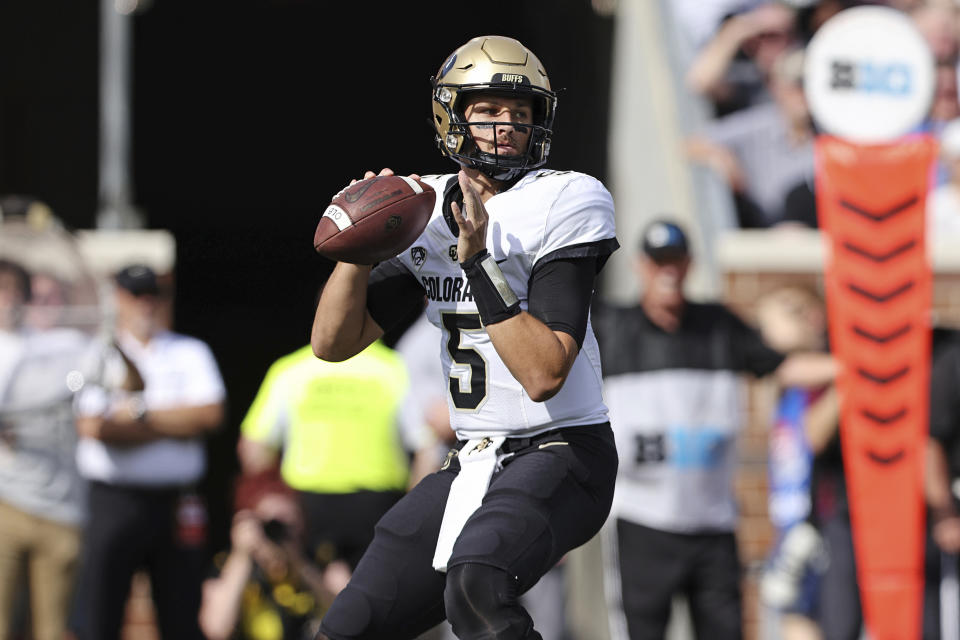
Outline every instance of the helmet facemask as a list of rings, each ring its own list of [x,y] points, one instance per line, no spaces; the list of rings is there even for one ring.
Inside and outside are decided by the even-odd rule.
[[[434,121],[436,140],[441,152],[465,167],[476,169],[496,180],[509,181],[545,164],[549,153],[557,99],[550,89],[547,77],[536,57],[520,43],[509,38],[489,36],[471,40],[449,57],[432,82]],[[468,123],[464,111],[464,106],[469,97],[479,93],[501,95],[512,98],[530,98],[532,103],[532,124],[503,121],[488,121]],[[499,154],[496,127],[510,127],[517,130],[530,129],[526,149],[517,154]],[[493,128],[493,153],[482,151],[471,133],[471,127]]]

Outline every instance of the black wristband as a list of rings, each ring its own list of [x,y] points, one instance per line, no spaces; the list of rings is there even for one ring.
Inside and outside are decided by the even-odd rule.
[[[486,326],[511,318],[521,312],[519,299],[510,287],[494,258],[485,249],[460,263],[470,285],[470,290],[479,312],[482,324]]]

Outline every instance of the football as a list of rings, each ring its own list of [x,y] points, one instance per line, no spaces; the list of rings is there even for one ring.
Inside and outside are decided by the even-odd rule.
[[[357,264],[373,264],[395,256],[409,247],[424,229],[433,212],[436,196],[434,189],[421,181],[404,176],[378,176],[357,182],[336,194],[324,212],[316,228],[313,247],[319,254],[334,260]]]

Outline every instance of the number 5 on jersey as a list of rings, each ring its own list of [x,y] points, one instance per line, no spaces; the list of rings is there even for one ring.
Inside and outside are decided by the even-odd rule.
[[[458,410],[471,411],[478,409],[487,396],[487,362],[479,352],[472,347],[462,347],[463,333],[483,331],[479,313],[441,312],[441,321],[447,333],[446,348],[452,360],[449,376],[449,392],[454,405]]]

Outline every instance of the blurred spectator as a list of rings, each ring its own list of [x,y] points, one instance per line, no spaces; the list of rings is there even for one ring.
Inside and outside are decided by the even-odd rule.
[[[620,453],[620,465],[613,509],[618,577],[622,617],[632,639],[663,638],[675,594],[687,596],[697,638],[740,638],[742,634],[740,582],[741,574],[734,532],[737,517],[732,482],[736,463],[734,441],[743,419],[739,374],[767,375],[775,372],[781,383],[807,386],[822,384],[834,376],[834,363],[828,355],[808,353],[781,354],[764,344],[759,334],[721,304],[689,303],[682,290],[691,259],[685,231],[672,222],[654,221],[643,231],[636,269],[643,288],[638,306],[597,309],[595,319],[604,367],[605,394]]]
[[[931,379],[930,434],[925,471],[925,491],[929,507],[928,523],[935,548],[932,563],[928,557],[926,614],[927,638],[940,637],[930,629],[936,627],[943,606],[950,607],[954,616],[960,615],[960,601],[948,602],[937,601],[941,569],[952,574],[956,580],[958,554],[960,550],[960,432],[960,342],[955,333],[950,339],[942,341],[940,348],[934,348],[934,361]]]
[[[763,0],[675,0],[668,4],[679,23],[685,39],[689,40],[692,47],[699,49],[705,45],[714,35],[721,24],[729,17],[737,13],[746,11],[761,4]]]
[[[769,513],[777,533],[777,541],[761,581],[761,596],[765,604],[778,612],[780,632],[785,640],[815,640],[821,637],[816,621],[820,576],[824,563],[823,545],[819,533],[811,523],[811,488],[813,459],[837,430],[837,405],[834,386],[816,389],[779,388],[774,421],[770,435],[769,478]],[[792,286],[775,290],[759,301],[757,318],[764,342],[784,353],[826,350],[826,309],[820,297],[810,289]]]
[[[79,400],[78,430],[81,437],[76,457],[81,472],[90,482],[90,517],[85,533],[78,611],[80,637],[86,640],[112,640],[119,639],[133,574],[144,567],[149,573],[160,634],[165,638],[189,639],[201,637],[197,616],[200,604],[200,585],[206,565],[206,509],[194,490],[206,471],[203,437],[219,426],[223,420],[224,385],[210,348],[202,341],[167,330],[157,321],[162,293],[155,273],[145,265],[130,265],[115,275],[116,339],[123,352],[134,363],[143,380],[143,393],[110,393],[102,389],[85,389]]]
[[[33,637],[37,640],[63,639],[79,552],[84,507],[85,487],[78,474],[75,462],[76,433],[73,409],[73,391],[80,380],[100,379],[101,383],[120,385],[126,372],[122,362],[102,361],[100,344],[82,330],[60,324],[66,299],[44,300],[44,322],[29,326],[28,321],[41,317],[33,313],[45,290],[41,287],[31,290],[31,279],[24,267],[0,258],[0,639],[10,637],[13,608],[22,588],[22,571],[25,567],[29,586]]]
[[[67,301],[66,284],[53,274],[37,272],[31,275],[31,299],[26,311],[24,322],[26,326],[38,330],[49,329],[60,325]]]
[[[909,14],[918,30],[929,45],[932,53],[937,64],[955,65],[957,61],[958,51],[958,29],[960,25],[958,21],[958,6],[951,0],[926,0],[909,9]]]
[[[769,77],[769,86],[775,101],[754,106],[716,121],[701,135],[692,137],[687,144],[688,155],[692,160],[709,166],[724,178],[733,192],[737,206],[740,227],[769,227],[785,220],[785,203],[789,190],[799,183],[812,178],[814,129],[802,85],[804,56],[802,50],[794,49],[786,52],[778,58]]]
[[[839,428],[839,401],[835,392],[830,391],[820,398],[819,402],[807,411],[815,409],[821,414],[817,421],[823,428],[821,432],[828,436],[818,449],[811,443],[813,451],[811,521],[819,532],[826,552],[823,571],[820,577],[815,607],[816,620],[825,639],[856,640],[861,637],[863,621],[854,550]],[[832,429],[828,428],[831,420],[837,425]]]
[[[356,356],[342,362],[331,363],[316,358],[309,345],[277,360],[269,369],[242,424],[238,451],[243,472],[251,475],[279,466],[284,481],[297,492],[306,521],[305,541],[312,559],[323,569],[343,578],[334,591],[343,587],[373,537],[375,523],[406,492],[410,462],[399,432],[400,409],[409,389],[408,374],[399,354],[378,341]]]
[[[30,276],[22,266],[6,260],[0,260],[0,638],[7,638],[11,630],[15,599],[21,587],[21,567],[24,563],[29,574],[34,638],[45,640],[63,638],[80,542],[80,524],[82,517],[82,485],[78,480],[73,459],[75,436],[71,407],[72,395],[65,383],[67,372],[76,367],[83,342],[58,340],[58,345],[44,340],[23,326],[26,305],[31,299]]]
[[[233,638],[248,640],[312,640],[319,628],[320,617],[335,595],[323,585],[323,576],[303,554],[303,516],[296,494],[284,484],[274,470],[261,473],[239,477],[236,493],[236,510],[231,531],[231,546],[228,552],[215,557],[217,575],[204,582],[202,604],[199,616],[201,628],[208,640],[226,640]]]
[[[802,423],[809,464],[809,513],[806,520],[786,531],[775,550],[761,584],[761,592],[766,602],[783,609],[786,626],[804,638],[815,638],[816,628],[807,621],[812,618],[825,640],[857,640],[861,637],[863,620],[857,576],[839,424],[840,404],[836,387],[830,386],[818,389],[809,389],[803,393],[789,387],[782,397],[779,419],[789,419],[789,410],[802,411]],[[818,307],[798,312],[796,319],[807,323],[808,339],[815,340],[815,329],[822,320]],[[776,342],[788,342],[784,332],[771,317],[767,308],[764,325],[765,335]],[[783,516],[777,524],[786,524],[800,516],[800,511],[780,513],[771,505],[772,517]],[[819,302],[807,291],[807,306]],[[773,446],[784,445],[783,441],[773,441]],[[802,460],[794,460],[794,464],[803,464]],[[801,406],[789,407],[791,402]]]
[[[960,100],[958,100],[958,91],[957,68],[952,64],[938,64],[935,71],[935,85],[934,94],[929,113],[923,125],[923,129],[935,135],[940,134],[946,123],[960,116]]]
[[[960,98],[958,92],[957,68],[952,64],[939,64],[936,69],[934,95],[927,117],[918,129],[919,132],[926,133],[934,137],[943,145],[945,141],[944,136],[949,123],[960,118]],[[954,180],[950,157],[948,153],[941,153],[936,163],[932,187],[936,188]],[[955,140],[946,140],[947,145],[955,144]]]
[[[786,51],[797,44],[796,13],[793,8],[780,1],[767,1],[747,10],[736,12],[726,18],[711,38],[699,51],[687,71],[686,83],[695,93],[707,96],[714,104],[716,116],[720,117],[733,112],[770,101],[769,80],[775,61]]]
[[[951,0],[925,0],[908,9],[913,22],[929,46],[936,64],[934,93],[928,114],[918,130],[930,134],[939,139],[948,123],[960,117],[960,95],[958,95],[958,56],[960,56],[960,8]],[[935,178],[935,187],[952,180],[949,162],[942,159],[937,166]]]
[[[954,119],[947,124],[940,137],[940,161],[947,170],[948,176],[944,183],[936,187],[928,194],[927,207],[927,232],[930,239],[956,236],[960,235],[960,119]]]

